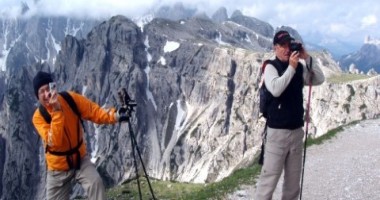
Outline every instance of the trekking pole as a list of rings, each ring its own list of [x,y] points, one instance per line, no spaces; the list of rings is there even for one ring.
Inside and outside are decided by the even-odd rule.
[[[126,107],[126,109],[128,113],[128,120],[127,118],[128,126],[131,140],[133,159],[134,157],[134,164],[137,182],[140,200],[142,200],[142,196],[140,183],[138,169],[137,161],[136,156],[136,151],[138,155],[140,160],[141,165],[143,169],[144,174],[149,186],[150,192],[152,196],[153,200],[156,200],[147,172],[139,149],[137,143],[133,130],[130,119],[132,115],[131,115],[134,110],[133,108],[138,105],[133,101],[135,100],[131,100],[125,88],[123,88],[118,92],[119,98],[122,104],[122,106]]]
[[[310,119],[310,103],[311,99],[312,83],[312,76],[311,74],[309,81],[309,87],[308,98],[306,114],[306,120],[305,137],[304,148],[303,157],[302,172],[301,179],[300,196],[300,200],[302,200],[302,191],[303,187],[304,173],[305,164],[306,156],[307,140],[308,136],[308,127]]]

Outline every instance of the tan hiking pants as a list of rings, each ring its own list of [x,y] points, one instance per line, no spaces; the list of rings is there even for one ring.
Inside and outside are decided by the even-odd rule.
[[[268,127],[267,134],[267,141],[265,145],[264,161],[257,188],[255,198],[255,200],[271,200],[273,194],[283,170],[284,170],[284,180],[282,192],[282,200],[294,200],[298,199],[300,190],[300,180],[302,165],[302,157],[304,130],[301,128],[293,130],[281,129],[273,129]]]
[[[106,199],[105,193],[105,189],[101,178],[95,167],[95,165],[91,162],[89,157],[85,156],[81,162],[81,166],[79,170],[61,171],[47,171],[47,200],[69,200],[71,190],[73,185],[71,181],[76,180],[83,187],[87,195],[89,200],[102,200]]]

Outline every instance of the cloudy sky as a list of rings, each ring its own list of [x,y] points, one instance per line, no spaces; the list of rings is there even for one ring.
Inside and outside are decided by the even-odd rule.
[[[230,16],[234,10],[239,9],[246,15],[254,17],[269,23],[274,27],[285,25],[290,26],[298,30],[302,37],[310,40],[318,38],[319,42],[330,42],[333,40],[339,40],[350,44],[361,45],[368,34],[373,38],[380,38],[380,1],[374,0],[363,0],[359,1],[353,0],[292,0],[288,1],[268,0],[237,0],[233,1],[229,0],[184,0],[180,1],[185,5],[205,12],[211,16],[213,12],[222,6],[226,7]],[[28,3],[31,9],[31,14],[56,15],[76,16],[77,17],[85,15],[90,17],[105,16],[111,16],[117,14],[121,14],[131,18],[143,15],[159,6],[179,2],[178,0],[22,0]],[[17,12],[22,1],[18,0],[0,0],[0,10],[1,16],[13,16]]]

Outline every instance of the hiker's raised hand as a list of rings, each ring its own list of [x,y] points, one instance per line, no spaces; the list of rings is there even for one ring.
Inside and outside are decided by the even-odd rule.
[[[299,53],[299,58],[306,60],[309,56],[309,55],[304,47],[303,47],[301,51]]]
[[[289,65],[290,65],[295,69],[297,68],[299,59],[299,52],[297,51],[293,51],[290,56],[289,59]]]
[[[52,109],[56,111],[61,109],[60,103],[59,103],[58,99],[58,95],[57,90],[51,90],[49,95],[50,99],[49,100],[49,104],[54,108]]]

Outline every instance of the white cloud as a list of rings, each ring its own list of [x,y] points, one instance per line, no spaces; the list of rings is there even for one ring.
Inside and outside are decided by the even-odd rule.
[[[331,23],[333,24],[329,24],[329,30],[331,34],[336,34],[349,35],[350,33],[350,29],[346,24],[336,23]]]
[[[83,0],[40,0],[36,5],[31,7],[46,15],[53,15],[74,16],[79,17],[83,16],[88,17],[108,17],[120,14],[125,15],[130,17],[140,15],[147,11],[150,6],[155,3],[155,0],[144,0],[132,1],[110,0],[93,0],[89,1]]]
[[[282,25],[293,26],[303,37],[307,37],[308,33],[319,32],[325,36],[332,37],[354,37],[361,42],[366,35],[372,35],[375,37],[380,37],[380,26],[378,26],[378,20],[380,17],[380,2],[372,0],[362,0],[358,4],[356,0],[331,0],[327,1],[313,0],[306,1],[304,0],[279,1],[275,0],[237,0],[233,1],[227,0],[211,0],[207,1],[201,0],[138,0],[136,1],[130,0],[31,0],[0,0],[0,16],[8,16],[13,17],[20,12],[19,7],[22,1],[28,3],[31,10],[29,14],[58,15],[80,17],[108,17],[119,14],[124,15],[131,18],[140,16],[158,8],[159,6],[181,2],[186,6],[193,8],[197,8],[199,12],[206,12],[210,17],[219,7],[223,6],[227,8],[229,16],[237,9],[241,10],[245,14],[254,17],[269,23],[275,28]]]
[[[362,24],[361,27],[364,28],[371,26],[373,26],[377,24],[377,18],[376,16],[372,14],[373,15],[368,15],[363,17],[361,21]]]
[[[0,2],[0,16],[3,17],[12,18],[16,18],[19,14],[20,16],[21,10],[21,2],[17,4],[15,4],[15,2],[11,0],[4,0]]]

